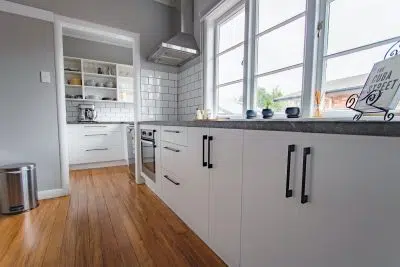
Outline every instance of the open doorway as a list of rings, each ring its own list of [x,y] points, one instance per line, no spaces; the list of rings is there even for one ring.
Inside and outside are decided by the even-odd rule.
[[[140,81],[139,34],[134,33],[83,21],[60,16],[56,16],[54,25],[56,69],[58,125],[59,131],[62,186],[65,192],[69,192],[69,174],[70,166],[67,122],[78,118],[78,109],[74,112],[67,112],[67,107],[72,108],[81,104],[89,104],[93,106],[96,102],[100,108],[105,103],[131,103],[134,111],[130,121],[134,121],[136,130],[140,109],[140,101],[134,101],[140,98]],[[121,89],[116,85],[120,78],[120,73],[134,81],[133,87],[137,90],[130,91]],[[103,49],[118,49],[117,55],[111,55],[107,52],[102,53]],[[134,139],[135,147],[138,148],[138,140]],[[138,167],[135,176],[140,177]],[[106,116],[101,112],[95,116]],[[138,150],[134,152],[138,156]]]

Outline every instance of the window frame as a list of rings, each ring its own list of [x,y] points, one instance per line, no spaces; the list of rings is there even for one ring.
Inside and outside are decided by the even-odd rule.
[[[388,44],[393,43],[400,40],[400,35],[396,37],[389,38],[382,40],[358,46],[328,54],[329,21],[330,13],[330,4],[336,0],[319,0],[319,4],[320,6],[319,11],[318,22],[323,24],[320,34],[322,32],[321,38],[317,38],[317,63],[319,67],[316,68],[316,88],[321,88],[321,93],[325,96],[326,91],[323,90],[322,86],[326,78],[327,60],[337,58],[339,57],[349,55]],[[327,111],[323,112],[324,117],[331,117],[335,118],[344,117],[350,117],[354,116],[357,112],[347,109],[339,109],[337,110]],[[359,85],[361,86],[356,86],[344,88],[338,88],[344,91],[357,90],[362,91],[363,85]],[[383,55],[382,60],[385,59]]]
[[[243,117],[243,113],[235,115],[223,115],[219,114],[219,102],[218,89],[221,87],[227,86],[239,83],[245,83],[245,77],[243,74],[241,79],[230,81],[222,84],[218,84],[218,75],[219,77],[218,68],[218,58],[223,55],[236,49],[243,45],[244,49],[243,61],[244,63],[246,57],[245,53],[246,35],[246,22],[243,29],[245,29],[243,41],[232,46],[220,52],[218,51],[218,47],[220,39],[220,26],[230,19],[234,17],[244,10],[245,17],[245,21],[247,16],[245,8],[246,2],[245,0],[239,2],[231,8],[221,16],[215,21],[214,30],[214,56],[213,76],[214,88],[212,94],[212,106],[213,104],[212,113],[219,117],[239,118]],[[246,105],[245,101],[243,101],[243,110]],[[243,63],[243,70],[245,69]],[[243,98],[244,100],[244,93]]]
[[[213,117],[225,117],[236,118],[240,116],[222,116],[218,114],[218,87],[243,82],[243,112],[239,118],[245,118],[246,109],[256,109],[256,79],[300,67],[303,67],[303,76],[301,98],[301,117],[306,118],[312,117],[315,109],[314,98],[315,89],[321,89],[325,78],[327,60],[395,42],[400,40],[400,35],[386,39],[327,55],[329,27],[329,4],[336,0],[306,0],[305,10],[285,20],[258,33],[258,0],[226,0],[220,2],[203,16],[201,20],[204,38],[202,42],[204,48],[203,55],[203,60],[205,68],[204,78],[205,82],[205,108],[211,109]],[[303,62],[301,63],[257,74],[258,56],[257,40],[267,33],[285,26],[303,17],[305,18]],[[243,42],[217,54],[217,42],[219,38],[218,26],[244,7],[245,9],[245,34]],[[242,79],[223,84],[217,86],[217,56],[237,48],[244,44],[243,74]],[[322,113],[324,117],[333,117],[337,118],[353,116],[355,112],[350,110],[335,110]],[[364,86],[359,86],[345,89],[360,89]],[[322,22],[322,28],[317,28]],[[212,67],[211,71],[205,67]],[[322,91],[324,97],[326,92]]]

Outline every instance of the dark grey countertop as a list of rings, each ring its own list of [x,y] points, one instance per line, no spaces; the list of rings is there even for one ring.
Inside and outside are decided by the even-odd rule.
[[[260,130],[277,131],[299,132],[314,133],[336,134],[355,135],[400,137],[400,121],[389,122],[379,121],[360,121],[356,122],[348,120],[313,119],[288,119],[286,120],[230,120],[188,121],[142,121],[138,124],[149,125],[176,126],[191,127],[221,128],[232,129]]]
[[[67,124],[77,124],[88,125],[105,124],[134,124],[134,122],[126,122],[110,121],[98,121],[94,123],[92,122],[67,122]]]

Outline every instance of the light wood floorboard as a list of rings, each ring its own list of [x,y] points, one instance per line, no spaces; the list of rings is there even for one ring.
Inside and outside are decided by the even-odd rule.
[[[49,200],[40,201],[40,206],[32,211],[18,215],[6,216],[0,216],[0,266],[127,266],[226,266],[221,259],[184,224],[163,202],[144,185],[137,185],[129,179],[129,175],[125,167],[111,167],[99,169],[72,171],[70,180],[71,192],[70,196]]]

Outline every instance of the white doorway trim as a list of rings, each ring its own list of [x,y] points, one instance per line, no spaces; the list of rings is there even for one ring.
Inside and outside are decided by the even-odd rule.
[[[0,11],[50,22],[54,24],[55,65],[56,75],[57,114],[59,138],[60,162],[61,188],[57,188],[45,191],[38,192],[40,199],[44,199],[64,196],[69,194],[69,168],[68,145],[66,115],[65,92],[64,82],[63,29],[71,29],[107,37],[106,40],[97,40],[106,43],[110,39],[114,39],[112,44],[132,48],[133,64],[135,71],[135,100],[134,104],[135,108],[135,125],[136,137],[135,142],[136,164],[137,166],[135,175],[137,183],[143,183],[144,181],[140,174],[140,170],[138,162],[140,154],[140,150],[139,127],[138,122],[140,118],[141,103],[140,88],[141,84],[140,77],[140,34],[106,26],[85,21],[58,15],[53,12],[16,3],[4,0],[0,0]]]
[[[54,32],[55,54],[56,79],[57,95],[57,105],[58,115],[60,148],[62,188],[65,192],[69,193],[69,169],[68,146],[68,134],[66,118],[65,90],[64,83],[63,31],[64,30],[72,30],[83,33],[87,33],[91,36],[95,35],[99,36],[99,42],[105,42],[101,37],[108,39],[113,39],[113,44],[118,44],[123,47],[131,47],[133,56],[132,60],[135,72],[134,76],[136,90],[135,93],[135,128],[138,138],[138,123],[140,111],[140,101],[136,101],[140,98],[140,36],[139,34],[126,31],[89,22],[62,16],[54,15]],[[136,146],[136,155],[139,154],[138,148],[139,140],[136,138],[135,142]],[[136,178],[141,176],[136,167]],[[140,183],[142,181],[136,181]]]

